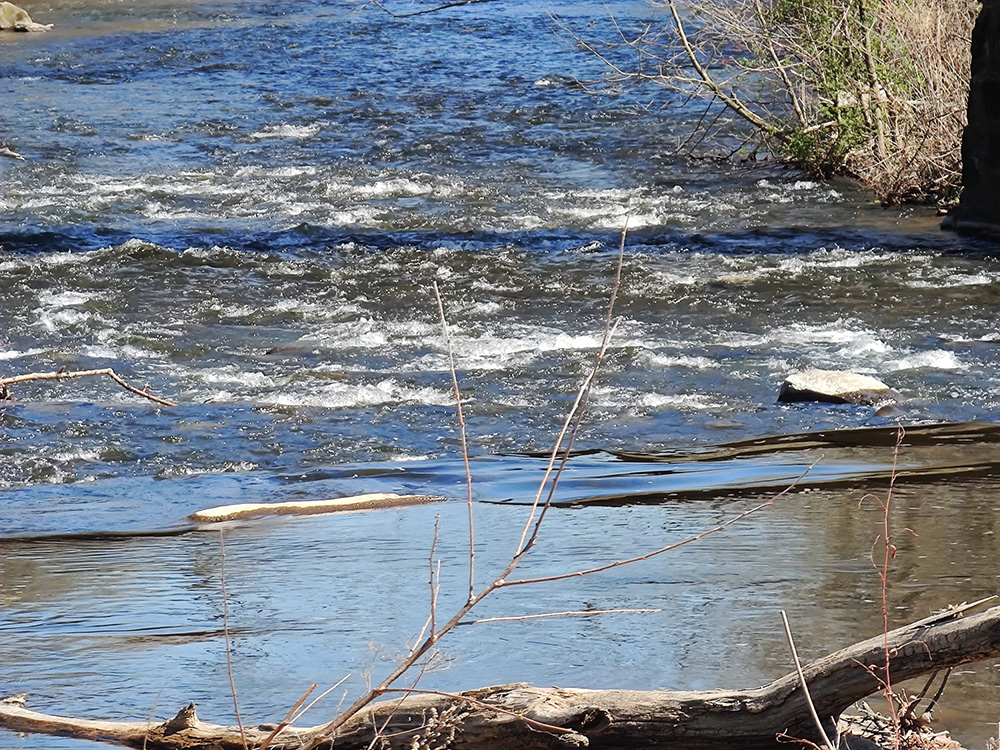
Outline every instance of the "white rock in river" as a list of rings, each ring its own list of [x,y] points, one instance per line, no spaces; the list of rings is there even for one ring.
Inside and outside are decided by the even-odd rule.
[[[7,30],[29,32],[41,32],[50,30],[53,24],[43,24],[35,23],[27,12],[23,9],[9,2],[0,2],[0,31]]]
[[[898,394],[878,379],[869,376],[843,371],[811,369],[789,375],[783,383],[778,396],[778,402],[795,402],[808,401],[830,403],[846,403],[872,406],[892,403],[899,400]]]

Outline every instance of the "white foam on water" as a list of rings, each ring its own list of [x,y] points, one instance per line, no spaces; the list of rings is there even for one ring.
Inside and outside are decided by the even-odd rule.
[[[724,404],[711,398],[708,394],[667,394],[633,389],[596,386],[591,390],[591,401],[595,407],[607,409],[626,409],[633,412],[668,411],[700,411],[723,408]]]
[[[670,369],[680,367],[691,369],[708,369],[720,367],[721,362],[701,356],[677,355],[668,355],[647,351],[643,351],[638,359],[647,367],[662,369]]]
[[[45,353],[49,350],[40,348],[34,348],[23,351],[14,350],[0,351],[0,361],[5,361],[34,356]]]
[[[894,371],[921,370],[943,370],[952,371],[966,369],[966,365],[962,364],[953,352],[937,349],[928,351],[915,353],[886,363],[887,368]]]
[[[52,457],[55,461],[66,462],[93,463],[101,460],[101,454],[99,449],[95,448],[77,448],[57,451]]]
[[[890,353],[894,351],[893,347],[878,339],[870,339],[863,337],[859,337],[838,350],[837,354],[847,359],[872,355],[881,355]]]
[[[904,255],[900,253],[874,250],[849,250],[838,247],[821,248],[800,257],[784,258],[779,263],[779,268],[790,273],[800,273],[807,270],[815,269],[860,268],[872,265],[884,265],[905,262],[908,267],[928,259],[930,257],[912,254]]]
[[[43,291],[38,294],[39,303],[45,307],[56,308],[62,308],[76,306],[83,304],[91,300],[99,298],[101,295],[97,293],[90,293],[71,291],[57,292]]]
[[[315,175],[319,172],[315,166],[297,166],[265,167],[258,165],[251,165],[238,168],[234,174],[237,177],[271,177],[284,178]]]
[[[204,368],[191,371],[194,376],[203,382],[211,384],[235,384],[254,389],[275,387],[276,382],[273,378],[259,371],[244,371],[232,364],[217,368]]]
[[[486,292],[506,294],[514,294],[523,291],[523,286],[516,286],[508,284],[501,284],[490,282],[482,278],[473,279],[471,286],[474,290]]]
[[[94,317],[91,313],[70,308],[57,308],[53,310],[43,309],[36,324],[50,333],[68,328],[85,325]]]
[[[51,268],[68,265],[86,264],[93,259],[98,251],[88,251],[79,253],[61,252],[55,252],[33,255],[28,257],[0,262],[0,271],[15,271],[27,267],[47,267]]]
[[[406,385],[393,378],[388,378],[376,383],[355,384],[343,382],[333,382],[318,388],[312,387],[306,392],[284,392],[268,394],[259,399],[260,403],[284,406],[310,406],[328,408],[357,408],[374,406],[416,404],[434,406],[451,406],[454,402],[451,390]]]
[[[874,332],[866,329],[855,329],[841,319],[831,324],[815,324],[795,323],[775,330],[769,335],[772,341],[795,346],[817,344],[839,344],[844,348],[873,346],[878,347],[888,347]]]
[[[207,214],[191,210],[185,210],[166,205],[158,201],[154,201],[147,204],[141,211],[142,215],[150,219],[159,220],[189,220],[208,221],[211,217]]]
[[[838,191],[818,182],[807,180],[798,180],[791,182],[773,182],[768,179],[761,179],[754,185],[760,192],[754,197],[773,203],[782,204],[805,200],[830,202],[842,200],[843,196]]]
[[[988,274],[980,272],[963,274],[959,273],[929,273],[925,272],[925,276],[934,276],[938,278],[910,279],[905,280],[904,284],[912,288],[929,289],[938,289],[959,287],[988,285],[996,282],[997,278]]]
[[[767,344],[770,340],[768,336],[738,331],[721,330],[717,333],[718,337],[716,344],[732,349],[757,348],[761,347]]]
[[[367,199],[374,198],[405,197],[414,197],[426,195],[434,192],[434,186],[418,182],[412,179],[400,178],[394,179],[380,180],[368,185],[354,186],[354,194],[359,197]]]
[[[360,204],[348,209],[339,210],[324,206],[323,210],[324,214],[316,219],[326,226],[337,227],[375,223],[380,214],[378,208],[368,205]]]
[[[204,310],[210,311],[220,318],[225,319],[238,319],[247,318],[258,314],[258,308],[245,305],[234,305],[221,303],[217,301],[213,301],[206,306]]]
[[[712,400],[709,396],[702,394],[670,394],[644,393],[637,398],[635,402],[636,406],[643,409],[660,410],[699,411],[722,408],[724,404]]]
[[[655,270],[645,276],[645,286],[652,289],[661,288],[667,288],[677,286],[692,286],[699,283],[699,279],[694,275],[689,273]]]
[[[315,136],[322,130],[323,126],[321,123],[315,123],[308,125],[303,125],[281,124],[266,126],[250,135],[251,138],[260,139],[303,139]]]
[[[98,359],[121,360],[128,359],[132,360],[163,359],[165,354],[129,344],[117,345],[103,343],[83,346],[80,350],[82,355]],[[105,333],[110,331],[103,331],[98,333],[98,339],[105,339],[110,338]]]
[[[266,312],[273,314],[293,314],[300,315],[308,320],[319,321],[330,320],[348,315],[361,313],[362,309],[359,305],[338,300],[331,300],[327,302],[312,302],[296,299],[285,299],[274,303],[265,308]]]
[[[493,331],[466,333],[457,326],[451,326],[452,344],[457,365],[460,369],[475,371],[494,371],[526,366],[543,354],[589,352],[600,348],[602,340],[602,334],[572,334],[552,329],[516,324],[512,324],[500,330],[511,335],[501,335]],[[423,355],[418,359],[405,365],[401,369],[408,372],[439,372],[448,370],[447,358],[443,350]],[[626,338],[624,334],[612,342],[613,350],[628,347],[644,349],[654,345],[638,338],[636,334]],[[441,347],[440,332],[434,327],[429,327],[423,346]]]
[[[196,467],[180,463],[170,465],[157,472],[157,477],[164,479],[176,477],[206,475],[224,473],[240,473],[253,471],[259,469],[259,464],[247,461],[227,461],[203,467]]]
[[[509,308],[512,305],[505,305],[495,302],[484,302],[476,301],[460,306],[457,312],[461,317],[485,317],[490,318],[504,311],[505,308]]]

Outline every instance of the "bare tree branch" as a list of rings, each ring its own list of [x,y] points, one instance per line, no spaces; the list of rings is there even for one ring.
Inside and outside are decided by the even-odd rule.
[[[110,378],[126,390],[160,404],[167,406],[174,407],[176,403],[156,396],[145,390],[133,387],[125,381],[111,368],[67,372],[63,370],[45,373],[32,373],[0,379],[0,400],[6,400],[10,398],[2,395],[8,393],[7,386],[23,382],[47,380],[66,380],[84,377],[105,375]]]
[[[383,0],[367,0],[372,4],[394,18],[406,18],[418,16],[436,12],[451,8],[469,5],[491,2],[495,2],[497,0],[456,0],[453,2],[444,3],[433,7],[406,13],[396,13],[387,8]]]

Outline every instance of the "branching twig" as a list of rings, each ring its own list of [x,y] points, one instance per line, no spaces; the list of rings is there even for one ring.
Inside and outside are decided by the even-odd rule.
[[[446,347],[456,406],[457,417],[460,431],[461,447],[466,477],[468,521],[469,535],[469,586],[468,599],[472,599],[475,589],[475,544],[473,498],[473,483],[469,458],[466,423],[464,418],[463,403],[457,375],[452,342],[437,281],[433,281],[433,291],[439,312],[439,316]]]
[[[283,729],[291,724],[292,717],[309,696],[319,685],[314,683],[299,699],[291,708],[283,719],[278,724],[272,732],[264,741],[261,745],[258,750],[267,750],[271,743]]]
[[[406,18],[418,16],[436,12],[455,7],[497,1],[495,0],[457,0],[445,3],[432,7],[406,13],[396,13],[388,9],[381,0],[369,0],[370,3],[394,18]]]
[[[601,345],[589,374],[581,386],[559,434],[555,442],[523,529],[515,557],[519,561],[534,544],[557,485],[561,473],[571,453],[576,431],[583,413],[598,371],[603,362],[607,350],[616,328],[613,318],[613,314],[621,281],[621,275],[624,259],[624,250],[628,229],[628,217],[626,217],[621,236],[616,267],[615,277],[610,296]],[[553,479],[545,505],[535,520],[544,490],[551,476]],[[561,465],[553,477],[556,460],[562,454]],[[569,439],[564,446],[568,434]]]
[[[126,390],[160,404],[172,407],[177,406],[175,402],[160,398],[142,389],[135,388],[122,379],[112,368],[75,371],[66,371],[62,370],[44,373],[31,373],[5,378],[0,378],[0,392],[5,392],[7,386],[18,383],[45,380],[65,380],[91,376],[98,376],[103,375],[108,377]]]
[[[492,623],[522,621],[560,617],[585,617],[612,614],[643,614],[660,613],[661,609],[608,609],[604,610],[584,610],[544,613],[514,616],[505,616],[458,622],[457,626],[465,626]]]
[[[290,722],[290,726],[296,723],[321,700],[343,684],[351,675],[346,675],[314,699],[304,708],[295,715]]]
[[[801,127],[805,127],[809,124],[786,68],[782,63],[775,48],[773,36],[768,29],[765,15],[761,0],[754,0],[757,15],[766,43],[769,54],[775,66],[781,77]]]
[[[505,580],[500,583],[498,587],[505,587],[562,580],[589,575],[646,560],[692,543],[719,532],[772,505],[780,498],[793,489],[816,465],[822,457],[811,465],[785,489],[775,495],[765,502],[751,508],[713,527],[675,543],[670,544],[648,553],[599,566],[567,573],[535,578],[525,579]]]
[[[333,720],[317,728],[312,736],[304,745],[302,750],[312,750],[330,738],[354,716],[366,706],[390,690],[395,682],[414,667],[444,636],[456,628],[466,617],[476,604],[499,588],[518,566],[537,540],[541,520],[544,515],[544,507],[529,539],[523,538],[512,558],[498,576],[472,596],[454,613],[450,619],[412,648],[407,656],[378,684],[367,688],[349,707]],[[550,470],[560,443],[572,424],[579,424],[578,418],[596,376],[596,368],[602,362],[613,331],[606,326],[602,339],[604,343],[597,355],[595,368],[587,379],[571,411],[550,462]],[[615,286],[612,292],[607,321],[612,319],[614,302],[620,281],[624,247],[624,231],[622,245],[619,252]],[[549,471],[540,486],[532,512],[537,508]],[[557,472],[553,478],[552,493],[560,476]],[[525,534],[531,525],[530,517],[525,527]]]
[[[676,9],[675,0],[667,0],[667,4],[680,40],[691,65],[698,74],[704,86],[716,96],[727,106],[764,133],[782,140],[788,138],[785,134],[777,130],[773,126],[751,110],[736,97],[725,92],[702,65],[687,36],[684,25]]]

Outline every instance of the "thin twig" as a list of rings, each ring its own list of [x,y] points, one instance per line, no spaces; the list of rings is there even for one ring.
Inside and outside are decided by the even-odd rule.
[[[829,738],[817,713],[808,689],[808,684],[802,669],[801,663],[799,659],[785,611],[781,609],[780,614],[791,653],[804,696],[811,715],[820,734],[824,742],[824,747],[828,750],[834,750],[834,747]]]
[[[493,2],[496,0],[457,0],[439,5],[434,7],[412,12],[399,14],[390,10],[379,0],[369,0],[369,2],[394,18],[406,18],[418,16],[435,12],[455,7],[489,2]]]
[[[901,742],[900,721],[893,694],[890,670],[891,657],[889,645],[888,594],[888,574],[890,561],[895,558],[896,548],[893,544],[890,523],[890,514],[893,491],[897,475],[897,469],[900,448],[905,435],[904,427],[900,425],[898,429],[889,484],[883,506],[883,526],[884,554],[880,575],[881,591],[885,665],[883,678],[884,692],[888,704],[894,731],[893,742],[894,750],[898,750]]]
[[[175,402],[160,398],[142,389],[135,388],[127,383],[111,368],[67,372],[63,370],[44,373],[32,373],[0,379],[0,392],[4,391],[8,385],[24,382],[46,380],[63,380],[102,375],[107,376],[126,390],[160,404],[172,407],[177,406]]]
[[[429,612],[430,632],[433,634],[436,630],[436,619],[437,601],[440,588],[440,562],[435,570],[435,555],[437,543],[439,537],[440,519],[439,514],[435,519],[434,531],[432,543],[429,555],[429,586],[430,590],[429,607]]]
[[[507,580],[502,581],[498,587],[505,587],[555,581],[585,576],[649,559],[700,540],[706,537],[720,532],[754,514],[772,505],[780,498],[792,490],[816,465],[822,458],[821,456],[787,487],[766,501],[743,512],[713,527],[675,543],[670,544],[648,553],[587,569],[567,573],[535,578]]]
[[[468,599],[452,616],[449,620],[412,648],[407,656],[377,685],[368,687],[344,712],[329,722],[315,729],[312,737],[305,742],[301,750],[313,750],[336,733],[366,706],[390,690],[392,685],[405,674],[447,634],[463,621],[476,604],[499,588],[520,564],[537,539],[539,528],[537,523],[530,539],[524,540],[506,566],[497,577]],[[597,375],[593,369],[575,402],[559,439],[565,435],[585,401],[585,397]],[[611,334],[606,330],[603,339],[605,344],[598,353],[596,360],[598,365],[603,359]],[[624,237],[617,264],[623,264]],[[543,490],[544,480],[537,494],[533,512]],[[555,458],[559,442],[550,461],[550,471]],[[530,517],[525,527],[526,533],[532,523]],[[612,300],[616,296],[617,288],[612,293]],[[619,270],[615,279],[621,279]],[[554,485],[559,476],[558,472],[554,479]]]
[[[298,700],[289,710],[283,719],[278,724],[269,736],[264,741],[261,745],[258,750],[266,750],[277,735],[285,728],[290,725],[292,717],[295,713],[308,697],[319,685],[314,683]]]
[[[948,668],[945,673],[942,682],[934,696],[923,713],[928,714],[932,712],[942,696],[949,678],[952,672],[952,668]]]
[[[691,65],[698,74],[704,86],[718,96],[721,101],[735,112],[766,134],[785,140],[787,136],[775,128],[749,109],[736,96],[725,93],[700,62],[687,36],[686,32],[675,5],[675,0],[667,0],[667,4],[680,40]]]
[[[321,700],[343,684],[351,676],[346,674],[343,678],[319,695],[297,714],[291,719],[291,724],[295,724],[310,710]]]
[[[473,485],[468,448],[466,423],[464,417],[463,402],[458,380],[452,342],[438,285],[436,279],[432,285],[439,313],[440,321],[445,342],[456,405],[456,409],[460,432],[462,453],[466,477],[467,502],[469,537],[469,587],[468,600],[472,600],[475,590],[475,541],[473,499]]]
[[[775,48],[772,34],[767,25],[764,11],[760,0],[754,0],[758,19],[762,33],[766,41],[766,46],[785,87],[797,117],[801,126],[805,127],[808,123],[796,92],[785,67],[782,63]]]
[[[229,629],[228,624],[228,602],[225,567],[226,553],[224,539],[224,532],[221,528],[219,532],[220,552],[220,574],[223,610],[223,631],[225,646],[227,670],[234,705],[234,709],[240,733],[241,740],[244,750],[248,750],[244,726],[241,718],[232,664],[232,655]]]
[[[586,406],[589,395],[597,375],[617,326],[613,321],[614,309],[621,283],[621,275],[624,262],[624,250],[627,236],[629,219],[626,215],[621,237],[616,265],[615,278],[612,286],[601,344],[590,373],[581,386],[554,445],[527,518],[518,544],[517,559],[521,559],[535,542],[541,525],[575,441],[575,435]],[[545,487],[553,473],[556,460],[562,451],[562,459],[559,469],[555,473],[546,503],[536,521],[535,516],[538,510]],[[568,433],[569,439],[565,448],[562,447]],[[534,529],[529,538],[529,532],[534,522]]]
[[[459,622],[457,626],[465,626],[491,623],[521,621],[561,617],[585,617],[612,614],[643,614],[660,613],[662,609],[606,609],[604,610],[583,610],[545,613],[516,616],[509,616],[486,618]]]

